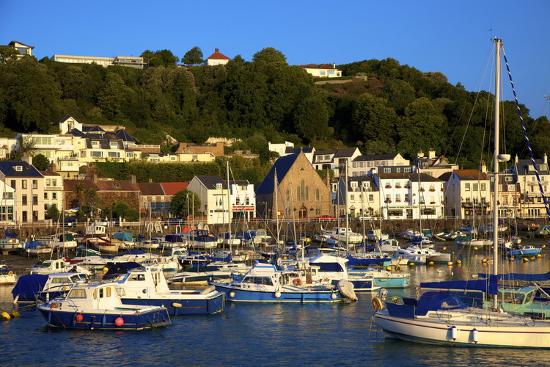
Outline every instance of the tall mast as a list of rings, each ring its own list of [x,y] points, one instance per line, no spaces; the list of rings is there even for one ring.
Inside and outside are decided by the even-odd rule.
[[[418,160],[417,167],[417,172],[418,192],[418,198],[419,218],[419,230],[421,238],[423,237],[422,224],[421,203],[421,196],[424,196],[421,189],[420,172],[420,163]],[[420,243],[420,248],[422,248],[422,239]],[[411,186],[412,188],[412,183]]]
[[[494,133],[494,155],[493,159],[494,165],[494,175],[493,190],[494,194],[493,199],[493,274],[498,276],[498,223],[499,219],[498,206],[498,192],[499,184],[498,180],[499,170],[499,115],[500,93],[501,63],[500,63],[501,39],[495,38],[496,52],[495,69],[495,97],[494,118],[495,122]],[[493,302],[493,306],[496,310],[498,307],[498,295],[494,295]]]
[[[230,254],[232,254],[232,239],[231,226],[232,218],[231,203],[230,184],[229,165],[229,161],[227,161],[226,164],[226,177],[227,183],[228,213],[228,238]]]
[[[274,171],[274,201],[276,228],[276,243],[277,249],[279,246],[279,232],[280,234],[279,225],[278,204],[278,188],[277,171],[275,166]]]
[[[349,226],[348,205],[348,161],[346,157],[345,170],[345,206],[346,226],[346,232],[345,230],[346,236],[346,249],[349,249]]]

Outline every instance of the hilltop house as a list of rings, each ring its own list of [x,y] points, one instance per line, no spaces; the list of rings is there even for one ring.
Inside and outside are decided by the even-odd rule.
[[[214,53],[209,56],[206,60],[206,64],[209,66],[223,65],[227,64],[230,60],[230,58],[220,52],[218,48],[215,48],[215,49]]]
[[[337,78],[342,76],[342,70],[337,69],[335,64],[309,64],[307,65],[303,65],[301,66],[306,72],[314,77],[321,78]]]

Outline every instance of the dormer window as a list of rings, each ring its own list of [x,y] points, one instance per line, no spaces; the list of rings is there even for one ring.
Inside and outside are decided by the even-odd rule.
[[[222,184],[221,183],[217,183],[216,185],[216,189],[217,189],[221,190],[222,188]]]
[[[91,143],[92,147],[99,147],[99,141],[92,141]]]
[[[19,165],[16,166],[14,166],[15,170],[15,171],[20,172],[21,172],[23,171],[23,167]]]

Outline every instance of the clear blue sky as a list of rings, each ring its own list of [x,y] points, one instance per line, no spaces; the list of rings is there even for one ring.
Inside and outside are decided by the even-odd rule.
[[[239,54],[248,60],[258,50],[270,46],[281,50],[291,64],[319,63],[345,63],[366,59],[391,57],[424,71],[442,71],[453,84],[460,81],[470,90],[489,89],[490,73],[484,73],[491,49],[490,37],[497,35],[504,40],[521,101],[530,108],[534,116],[549,115],[550,107],[543,97],[550,94],[550,0],[499,0],[369,1],[365,0],[349,1],[248,0],[218,1],[154,1],[132,0],[54,1],[0,0],[0,44],[16,40],[35,46],[35,54],[40,58],[54,53],[98,56],[139,55],[143,50],[168,48],[181,57],[190,47],[199,46],[207,57],[216,46],[229,57]],[[506,84],[505,97],[511,96]]]

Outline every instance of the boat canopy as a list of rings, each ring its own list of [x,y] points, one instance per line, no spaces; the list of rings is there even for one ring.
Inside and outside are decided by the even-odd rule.
[[[500,274],[497,276],[498,280],[524,281],[550,281],[550,272],[546,272],[548,273],[534,274],[510,273],[504,274]],[[480,273],[479,272],[478,277],[483,278],[487,278],[490,274]],[[490,275],[493,277],[495,275]]]
[[[113,236],[114,238],[121,241],[126,241],[130,242],[133,241],[133,234],[129,232],[117,232],[113,234]]]
[[[12,294],[15,299],[18,295],[21,300],[34,300],[36,294],[42,291],[48,279],[48,275],[36,274],[30,274],[21,276],[12,290]]]
[[[435,289],[454,290],[475,291],[479,291],[487,293],[493,295],[497,294],[498,290],[497,279],[494,275],[490,275],[489,279],[467,280],[458,280],[435,282],[422,282],[420,285],[421,288]]]

